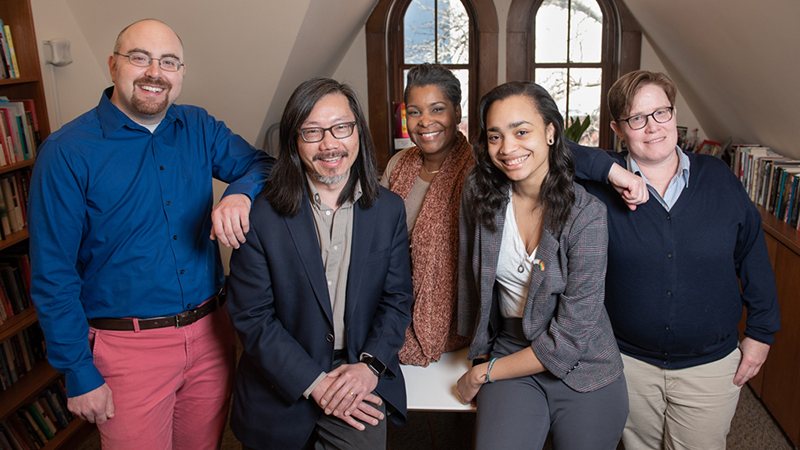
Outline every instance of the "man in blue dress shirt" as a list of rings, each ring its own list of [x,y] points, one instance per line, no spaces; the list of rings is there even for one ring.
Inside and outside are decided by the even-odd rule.
[[[248,230],[251,201],[261,189],[273,162],[201,108],[174,104],[180,93],[185,70],[182,42],[172,29],[158,20],[142,20],[121,31],[108,62],[114,86],[105,91],[98,106],[55,132],[41,145],[31,180],[28,210],[32,269],[32,295],[47,342],[49,362],[65,375],[69,409],[79,417],[98,424],[105,448],[218,448],[227,413],[234,359],[233,330],[219,294],[225,278],[216,242],[238,248]],[[231,184],[217,207],[213,208],[212,177]]]

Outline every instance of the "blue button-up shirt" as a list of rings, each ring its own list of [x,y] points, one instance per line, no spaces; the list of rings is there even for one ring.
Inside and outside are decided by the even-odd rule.
[[[262,188],[274,159],[254,148],[201,108],[174,104],[153,133],[134,122],[109,101],[113,88],[108,88],[97,106],[51,135],[40,147],[31,179],[28,210],[32,272],[32,296],[48,346],[48,358],[52,365],[66,375],[68,396],[82,395],[105,383],[95,366],[88,344],[88,318],[142,318],[173,315],[196,306],[216,293],[225,281],[216,241],[209,240],[213,199],[212,177],[231,183],[224,195],[242,193],[254,198]]]
[[[676,173],[671,179],[663,197],[658,192],[655,188],[641,171],[638,165],[629,153],[626,158],[629,171],[642,177],[645,181],[651,195],[668,211],[674,206],[684,189],[688,187],[690,174],[690,162],[688,157],[680,148],[676,147],[676,152],[679,159],[679,166]]]

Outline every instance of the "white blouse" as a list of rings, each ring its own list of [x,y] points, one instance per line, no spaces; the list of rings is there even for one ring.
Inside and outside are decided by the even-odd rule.
[[[499,304],[502,316],[506,318],[522,318],[529,289],[533,265],[538,263],[536,256],[538,245],[529,256],[519,232],[514,215],[513,201],[509,201],[507,205],[503,234],[496,273],[496,280],[499,285]]]

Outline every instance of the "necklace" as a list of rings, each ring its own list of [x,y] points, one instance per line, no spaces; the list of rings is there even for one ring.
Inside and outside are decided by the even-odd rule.
[[[533,238],[531,242],[526,245],[525,251],[525,255],[521,256],[520,263],[517,269],[519,273],[523,273],[525,269],[525,265],[527,257],[532,252],[531,246],[534,242]],[[512,205],[514,212],[515,219],[519,216],[517,216],[515,196],[512,189]],[[533,264],[534,266],[538,266],[542,272],[544,269],[544,264],[538,259],[534,259]],[[540,226],[543,220],[543,212],[538,219],[536,229]],[[518,234],[519,232],[519,226],[518,228]],[[520,238],[522,237],[520,233]]]
[[[425,172],[429,175],[434,175],[439,173],[441,169],[433,171],[428,171],[424,164],[423,163],[423,168]]]

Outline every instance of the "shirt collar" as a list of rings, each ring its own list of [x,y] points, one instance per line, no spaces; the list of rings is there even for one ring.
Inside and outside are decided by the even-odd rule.
[[[146,130],[149,134],[149,131],[135,122],[112,103],[110,99],[113,92],[114,85],[104,90],[97,108],[98,114],[98,118],[104,137],[107,138],[121,128],[126,126],[131,129]],[[183,127],[184,122],[178,115],[174,104],[168,108],[167,113],[161,123],[166,124],[174,122]]]
[[[313,206],[319,209],[323,209],[323,204],[320,199],[319,193],[314,184],[311,175],[310,176],[306,170],[303,170],[307,180],[308,194]],[[362,195],[362,190],[359,180],[356,184],[355,194],[352,200],[348,199],[338,208],[344,208],[349,207],[359,200]],[[324,205],[330,207],[330,205]]]
[[[680,175],[687,188],[689,184],[690,170],[690,162],[688,157],[680,148],[676,146],[676,153],[678,154],[679,162],[679,166],[676,174],[680,174]],[[643,177],[646,181],[646,177],[642,174],[638,165],[628,152],[626,159],[628,170],[633,173]]]

